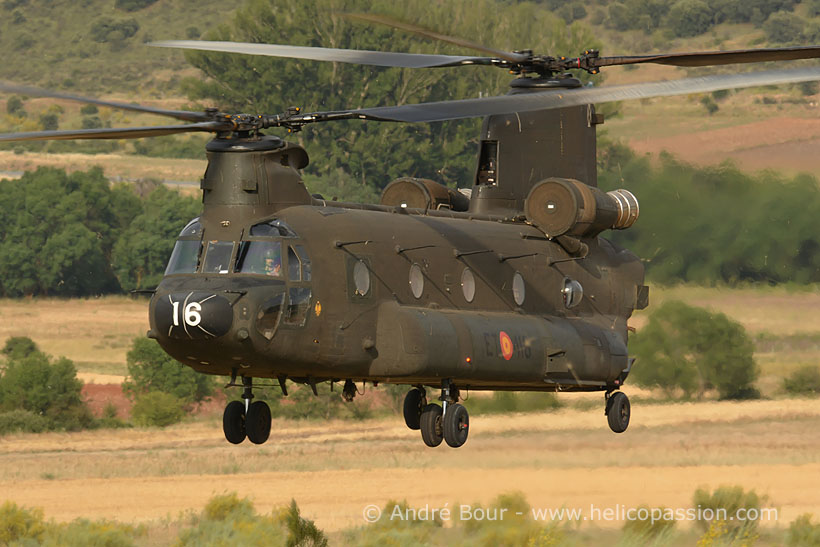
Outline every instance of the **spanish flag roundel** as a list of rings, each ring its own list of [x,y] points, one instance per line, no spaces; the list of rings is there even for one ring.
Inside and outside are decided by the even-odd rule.
[[[510,360],[513,355],[513,343],[509,335],[505,332],[501,331],[499,336],[500,338],[500,344],[502,355],[505,360]]]

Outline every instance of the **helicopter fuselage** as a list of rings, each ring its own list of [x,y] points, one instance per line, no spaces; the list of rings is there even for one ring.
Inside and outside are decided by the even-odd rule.
[[[583,239],[584,254],[573,252],[522,219],[450,211],[336,203],[309,197],[293,164],[301,149],[292,145],[254,151],[213,151],[203,184],[205,207],[202,217],[183,230],[169,268],[150,303],[151,334],[171,356],[203,373],[288,379],[311,384],[332,379],[439,386],[444,379],[467,389],[554,390],[598,390],[618,388],[628,370],[627,320],[642,298],[643,267],[635,255],[598,236]],[[208,194],[209,177],[225,178],[228,173],[234,182],[229,192]],[[236,173],[239,168],[254,173],[255,180]]]

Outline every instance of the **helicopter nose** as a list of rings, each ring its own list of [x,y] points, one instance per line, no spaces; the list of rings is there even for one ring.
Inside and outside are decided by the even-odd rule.
[[[167,294],[159,297],[154,308],[154,320],[160,335],[175,339],[200,340],[217,338],[228,333],[232,325],[233,317],[232,307],[226,298],[206,291],[191,291]]]

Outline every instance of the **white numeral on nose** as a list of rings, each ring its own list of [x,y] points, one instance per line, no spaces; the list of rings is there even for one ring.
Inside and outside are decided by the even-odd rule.
[[[184,313],[182,318],[186,325],[194,327],[200,324],[201,320],[201,305],[197,302],[191,302],[185,306]],[[173,312],[173,322],[174,326],[180,326],[180,303],[177,301],[172,302]]]

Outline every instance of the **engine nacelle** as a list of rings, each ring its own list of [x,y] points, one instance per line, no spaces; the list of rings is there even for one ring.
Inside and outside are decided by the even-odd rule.
[[[402,177],[391,182],[383,191],[380,203],[384,205],[424,209],[448,209],[456,211],[467,211],[470,203],[469,198],[458,191],[444,186],[432,180],[408,177]]]
[[[639,215],[638,201],[632,193],[624,189],[620,189],[605,193],[597,187],[592,187],[574,179],[552,178],[534,184],[525,202],[525,213],[528,221],[552,238],[566,234],[579,237],[593,237],[607,229],[626,229],[633,225]]]

